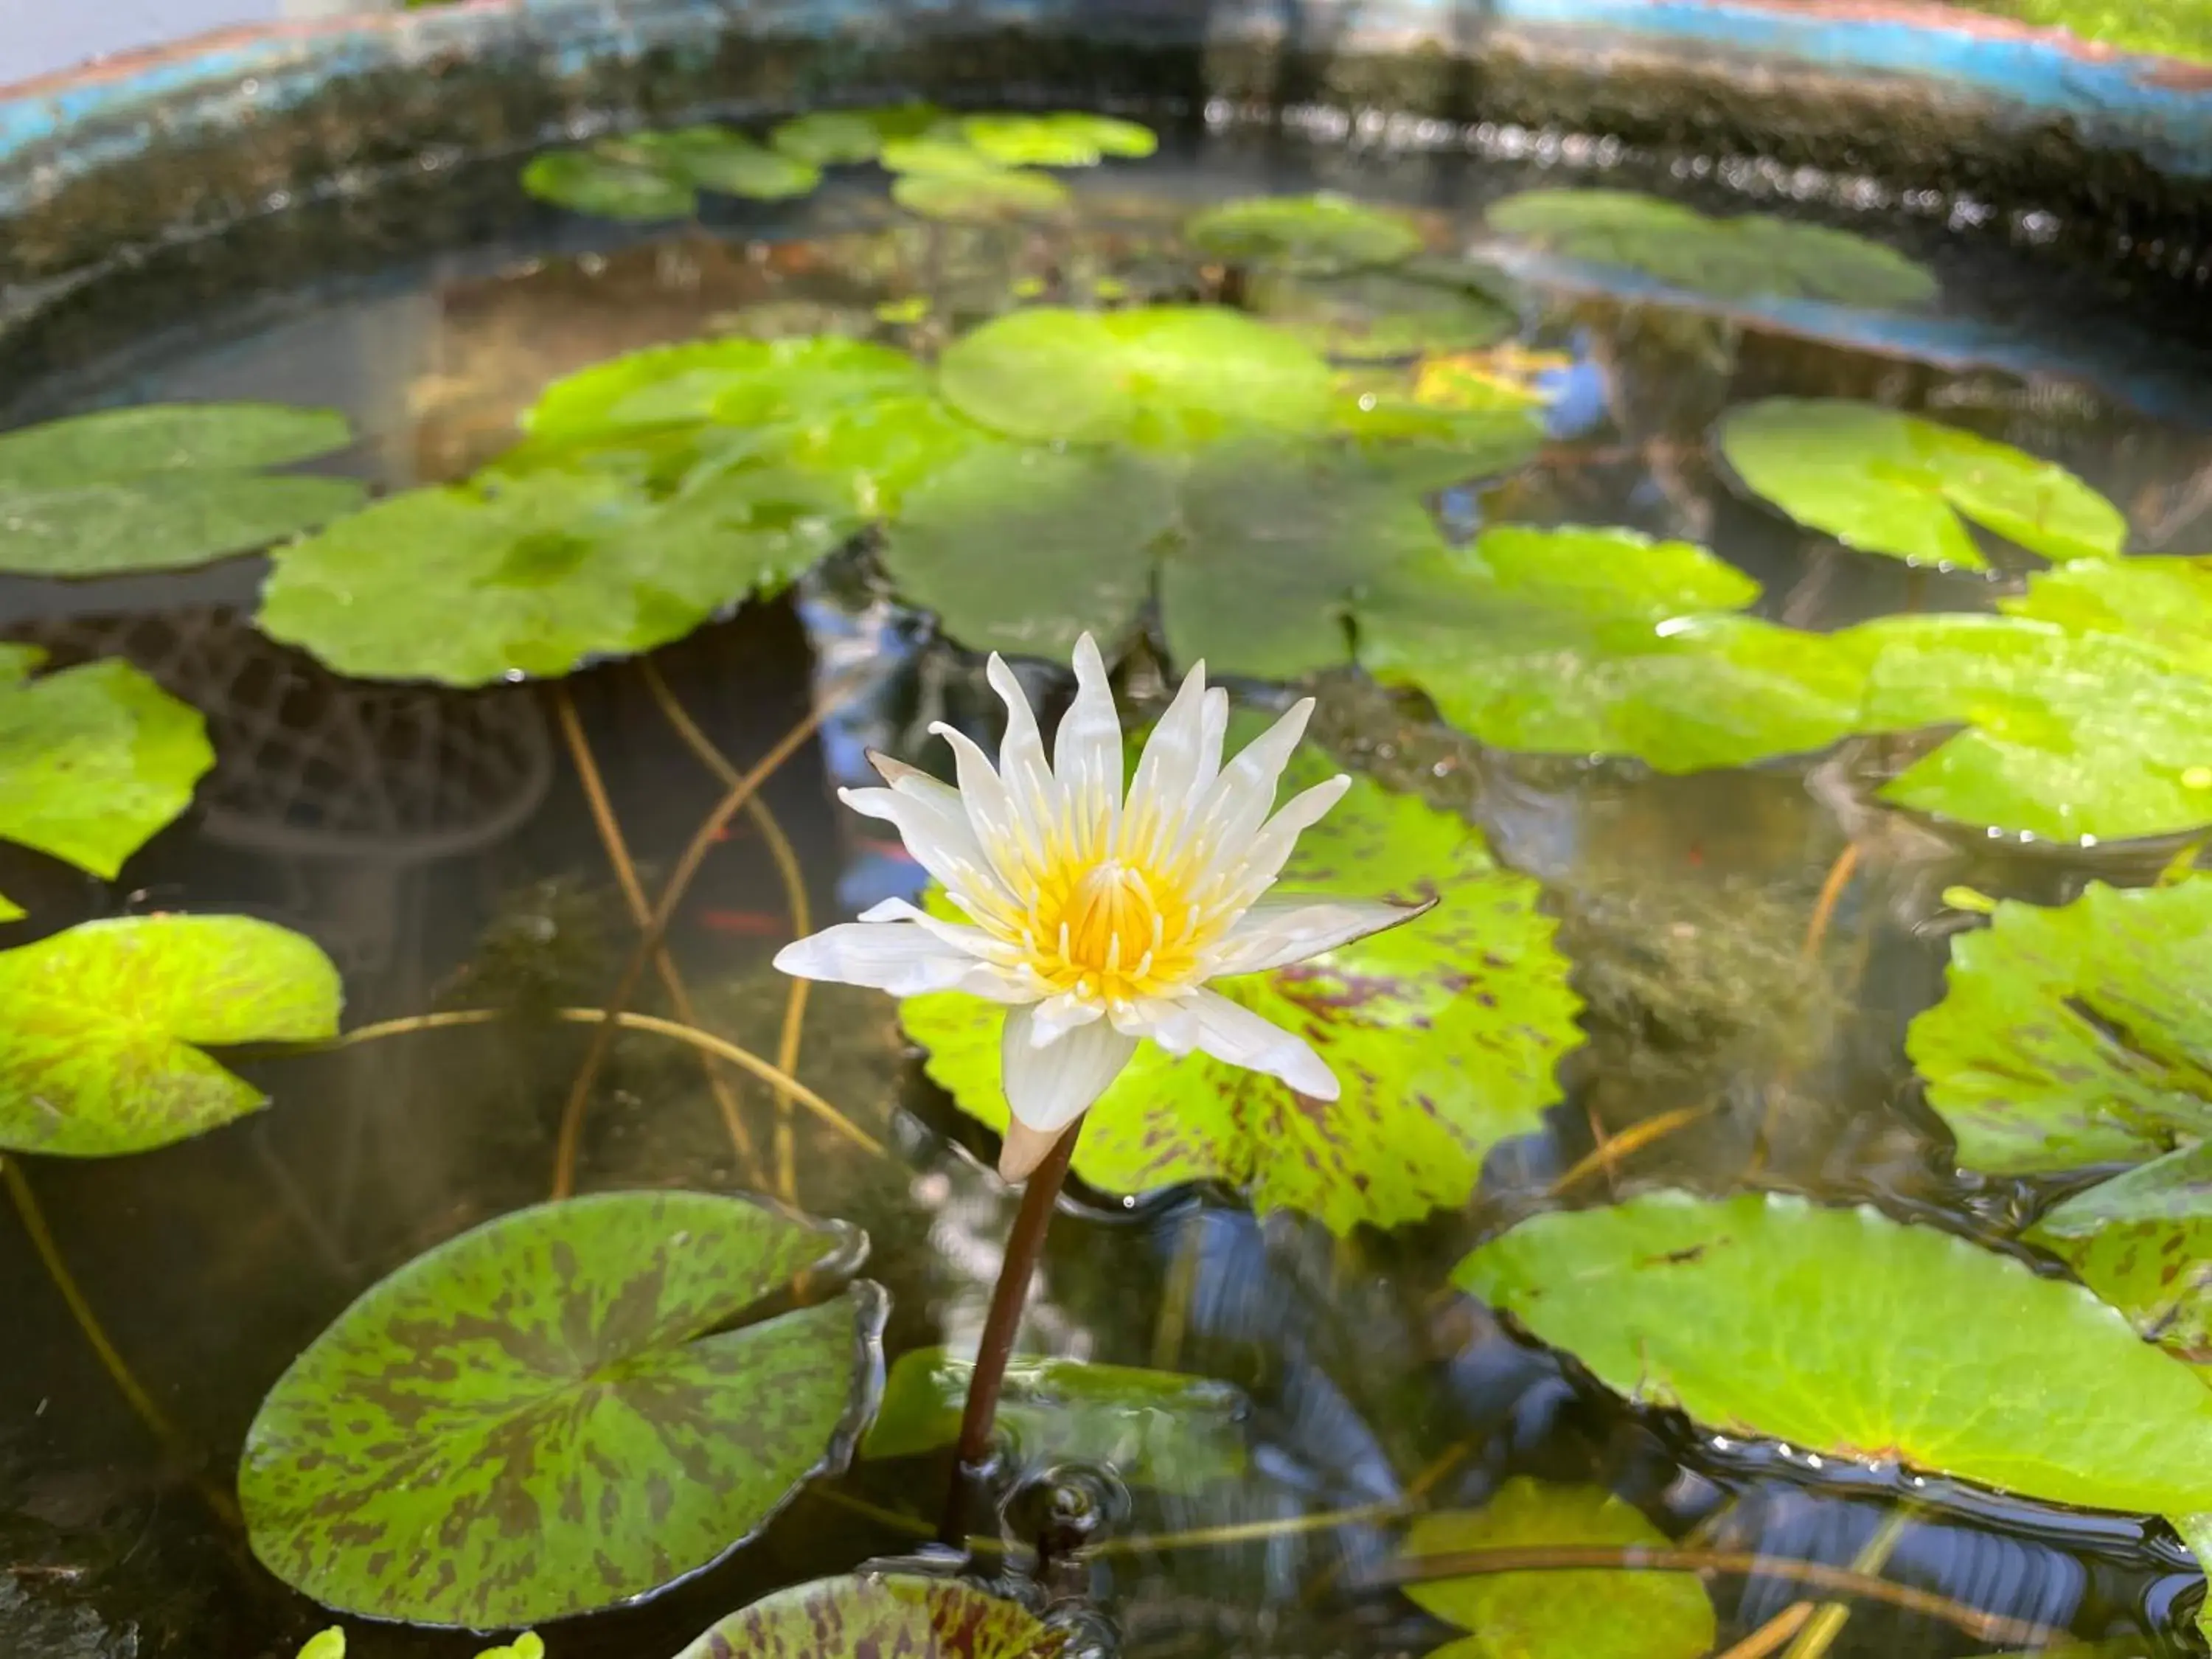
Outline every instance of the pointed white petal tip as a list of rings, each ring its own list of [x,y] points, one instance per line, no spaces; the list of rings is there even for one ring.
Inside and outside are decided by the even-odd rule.
[[[920,769],[878,750],[870,749],[865,751],[866,759],[885,784],[895,787],[903,779],[917,775],[927,775]],[[846,792],[840,790],[841,797]]]
[[[1025,1182],[1042,1162],[1067,1129],[1051,1131],[1034,1129],[1015,1119],[1010,1122],[997,1166],[1000,1178],[1012,1185]]]

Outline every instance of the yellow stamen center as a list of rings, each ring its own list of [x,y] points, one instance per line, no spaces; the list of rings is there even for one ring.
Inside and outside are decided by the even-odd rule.
[[[1030,904],[1023,937],[1035,969],[1058,991],[1115,1000],[1157,994],[1182,981],[1194,967],[1191,935],[1195,917],[1178,884],[1117,858],[1084,865],[1064,861],[1043,872]]]

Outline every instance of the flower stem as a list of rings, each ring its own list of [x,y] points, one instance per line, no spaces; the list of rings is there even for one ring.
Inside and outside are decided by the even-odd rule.
[[[957,1550],[964,1547],[969,1498],[976,1480],[988,1464],[999,1399],[1030,1286],[1081,1128],[1081,1116],[1066,1128],[1029,1178],[1010,1236],[993,1294],[965,1402],[951,1485],[939,1530],[939,1542]]]

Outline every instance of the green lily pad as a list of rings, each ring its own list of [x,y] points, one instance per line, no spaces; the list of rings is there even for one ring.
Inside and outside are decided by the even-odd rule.
[[[1285,894],[1439,900],[1437,910],[1418,921],[1291,967],[1215,982],[1213,989],[1311,1042],[1343,1085],[1337,1103],[1306,1100],[1270,1079],[1195,1054],[1176,1059],[1146,1043],[1089,1113],[1073,1167],[1093,1188],[1127,1194],[1210,1179],[1247,1188],[1258,1212],[1297,1209],[1342,1235],[1365,1223],[1385,1228],[1468,1201],[1493,1145],[1540,1127],[1544,1108],[1559,1097],[1553,1068],[1581,1041],[1574,994],[1535,881],[1498,868],[1479,834],[1462,820],[1360,777],[1325,819],[1304,835],[1280,880]],[[927,1071],[971,1115],[1002,1133],[1009,1119],[1000,1074],[1000,1008],[950,993],[902,1001],[905,1030],[927,1050]],[[1285,794],[1328,775],[1327,763],[1310,752],[1295,759],[1284,782]]]
[[[153,404],[66,418],[0,436],[0,573],[82,577],[185,568],[260,547],[349,512],[363,499],[363,485],[352,479],[266,473],[259,470],[333,451],[350,441],[349,424],[337,412],[259,404]]]
[[[953,222],[987,223],[1024,218],[1056,216],[1069,210],[1073,198],[1066,187],[1049,174],[1032,170],[993,167],[971,171],[909,172],[894,180],[890,195],[898,204],[925,217]]]
[[[2212,1395],[2194,1371],[2142,1341],[2126,1322],[2084,1288],[2039,1277],[2026,1264],[1929,1228],[1900,1224],[1870,1209],[1824,1209],[1794,1197],[1747,1194],[1717,1201],[1663,1191],[1606,1209],[1538,1215],[1474,1251],[1455,1270],[1455,1282],[1581,1361],[1606,1385],[1640,1403],[1677,1407],[1715,1431],[1776,1439],[1821,1456],[1890,1461],[2040,1500],[2138,1513],[2185,1515],[2212,1509]]]
[[[2212,1142],[2198,1142],[2102,1183],[2050,1210],[2025,1237],[2059,1256],[2093,1291],[2123,1313],[2143,1336],[2192,1365],[2212,1368]]]
[[[643,133],[604,142],[599,149],[606,156],[654,169],[684,185],[750,199],[786,199],[806,195],[817,186],[822,174],[816,165],[722,128],[703,125],[666,132]]]
[[[1534,753],[1632,756],[1664,772],[1687,772],[1820,750],[1858,727],[1863,670],[1856,653],[1829,641],[1734,613],[1758,596],[1757,584],[1698,547],[1651,540],[1628,530],[1502,528],[1487,531],[1470,547],[1449,550],[1404,567],[1364,599],[1358,609],[1361,660],[1381,680],[1419,686],[1452,724],[1497,749]]]
[[[1303,276],[1327,276],[1401,262],[1420,252],[1425,243],[1419,230],[1401,215],[1323,192],[1316,195],[1264,197],[1233,200],[1201,211],[1186,223],[1185,238],[1203,255],[1236,264],[1258,265]]]
[[[1158,307],[1102,313],[1042,307],[1012,313],[982,325],[949,346],[940,361],[939,384],[945,399],[971,420],[1013,437],[1032,441],[1130,441],[1162,447],[1188,447],[1240,428],[1310,433],[1325,428],[1333,409],[1333,382],[1323,360],[1289,336],[1239,313],[1212,307]]]
[[[1912,308],[1932,301],[1937,292],[1935,278],[1917,264],[1881,244],[1852,234],[1757,214],[1717,219],[1655,197],[1608,190],[1532,191],[1505,198],[1487,210],[1486,221],[1499,231],[1570,258],[1637,270],[1668,284],[1723,300],[1768,297],[1814,300],[1875,307]]]
[[[2120,560],[2097,558],[2078,561],[2031,576],[2027,592],[1999,600],[1999,609],[2010,616],[2051,623],[2070,635],[2122,635],[2160,654],[2179,672],[2212,680],[2212,558],[2145,556]]]
[[[1097,165],[1105,155],[1139,159],[1155,153],[1158,139],[1151,129],[1133,122],[1089,113],[1061,112],[1044,115],[988,114],[965,118],[957,124],[960,134],[972,148],[1005,166],[1085,167]]]
[[[1017,1461],[1028,1466],[1075,1459],[1111,1467],[1122,1480],[1138,1486],[1186,1495],[1243,1475],[1248,1464],[1245,1426],[1250,1403],[1241,1391],[1223,1382],[1169,1372],[1065,1358],[1018,1357],[1010,1362],[996,1419],[1000,1434],[1012,1440]],[[891,1367],[880,1411],[861,1448],[864,1458],[902,1457],[940,1451],[957,1443],[974,1364],[934,1346],[903,1353]]]
[[[0,894],[0,922],[9,922],[22,919],[28,914],[23,908],[9,899],[5,894]]]
[[[196,783],[214,764],[214,753],[198,712],[166,693],[144,672],[120,659],[96,661],[34,679],[28,677],[44,653],[32,647],[0,644],[0,838],[25,845],[112,880],[126,859],[189,806]]]
[[[2016,902],[2000,902],[1989,925],[1954,939],[1945,997],[1911,1022],[1905,1045],[1935,1108],[1954,1133],[1961,1166],[1995,1174],[2029,1173],[2159,1155],[2179,1136],[2212,1135],[2212,1010],[2203,989],[2212,980],[2212,878],[2196,878],[2170,887],[2122,890],[2093,882],[2074,902],[2049,908]]]
[[[565,149],[538,155],[524,167],[521,185],[531,196],[556,206],[598,217],[635,222],[650,222],[689,217],[696,209],[696,191],[690,183],[651,163],[594,149]]]
[[[956,1580],[893,1574],[872,1574],[815,1581],[778,1592],[722,1620],[680,1654],[677,1659],[730,1659],[731,1656],[791,1656],[795,1659],[866,1659],[895,1655],[900,1659],[1056,1659],[1066,1645],[1066,1633],[1047,1626],[1019,1602],[993,1596]]]
[[[1423,353],[1471,350],[1494,343],[1515,332],[1518,319],[1514,311],[1480,288],[1424,280],[1383,270],[1322,278],[1262,274],[1250,284],[1247,300],[1252,310],[1326,356],[1348,362],[1375,362],[1416,356]]]
[[[882,1291],[862,1280],[821,1304],[730,1327],[800,1276],[848,1273],[865,1252],[865,1237],[841,1224],[820,1224],[739,1198],[679,1191],[608,1194],[524,1209],[477,1228],[410,1261],[363,1294],[294,1362],[265,1398],[246,1437],[238,1484],[253,1553],[280,1579],[330,1608],[413,1624],[498,1630],[626,1603],[705,1568],[760,1531],[805,1480],[843,1468],[878,1393]]]
[[[256,622],[265,634],[307,650],[338,672],[357,678],[430,680],[460,686],[567,673],[593,659],[640,653],[687,634],[720,610],[778,589],[856,530],[859,518],[822,480],[771,467],[734,467],[692,480],[672,499],[656,502],[617,479],[588,473],[536,472],[480,487],[419,489],[395,496],[277,553]]]
[[[1411,1583],[1405,1592],[1419,1607],[1473,1634],[1435,1651],[1430,1659],[1531,1659],[1539,1655],[1575,1655],[1585,1659],[1702,1659],[1717,1644],[1717,1623],[1711,1601],[1695,1573],[1613,1570],[1494,1573]],[[1481,1550],[1554,1547],[1669,1547],[1671,1540],[1633,1505],[1601,1487],[1553,1485],[1518,1475],[1504,1482],[1482,1510],[1430,1514],[1416,1519],[1401,1547],[1401,1559]]]
[[[866,163],[877,158],[884,137],[876,122],[864,111],[825,111],[807,113],[777,125],[768,136],[770,145],[778,151],[813,166]]]
[[[1991,440],[1875,405],[1835,399],[1771,398],[1732,410],[1719,429],[1721,450],[1745,485],[1800,522],[1863,550],[1942,567],[1983,570],[1988,562],[1965,525],[1967,520],[2053,561],[2122,552],[2128,528],[2121,512],[2066,470]]]
[[[200,1051],[206,1047],[325,1039],[336,1033],[342,994],[337,969],[310,940],[275,925],[244,917],[154,914],[90,921],[0,954],[0,1006],[9,1012],[0,1038],[0,1148],[60,1156],[104,1157],[150,1150],[215,1129],[266,1104],[266,1097]]]

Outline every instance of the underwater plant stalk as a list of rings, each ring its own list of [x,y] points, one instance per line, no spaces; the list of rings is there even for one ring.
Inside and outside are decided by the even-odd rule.
[[[988,1462],[999,1400],[1030,1286],[1084,1121],[1080,1115],[1066,1127],[1029,1177],[1008,1240],[990,1304],[964,1405],[952,1479],[939,1534],[940,1542],[956,1550],[964,1547],[969,1496],[975,1477]]]

